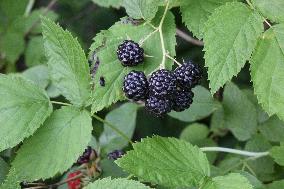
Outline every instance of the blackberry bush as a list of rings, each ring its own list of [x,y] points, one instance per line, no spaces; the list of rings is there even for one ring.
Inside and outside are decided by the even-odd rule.
[[[123,66],[131,66],[129,67],[135,66],[144,61],[144,49],[139,46],[139,44],[131,40],[124,40],[123,43],[118,46],[117,53],[118,58],[121,62]]]

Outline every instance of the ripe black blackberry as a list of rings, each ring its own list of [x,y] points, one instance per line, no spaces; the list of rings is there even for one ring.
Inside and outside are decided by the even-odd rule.
[[[151,96],[155,96],[159,98],[170,98],[174,95],[177,88],[176,83],[176,78],[174,74],[170,71],[165,69],[161,69],[153,73],[152,74],[149,79],[149,92]]]
[[[131,40],[125,40],[123,43],[118,46],[117,53],[118,58],[122,63],[123,66],[135,66],[144,61],[144,49],[139,46],[139,44]]]
[[[80,164],[88,163],[93,157],[93,156],[97,156],[96,152],[94,152],[96,151],[91,148],[93,147],[88,146],[85,150],[83,154],[78,158],[77,163]]]
[[[170,112],[172,108],[172,102],[168,99],[162,98],[158,98],[154,96],[150,96],[146,101],[145,106],[146,110],[150,113],[158,117],[161,117]]]
[[[172,98],[173,104],[172,110],[173,109],[175,111],[180,112],[185,110],[189,108],[193,101],[194,93],[191,91],[179,89],[176,93],[173,99]]]
[[[202,77],[202,73],[200,68],[198,65],[194,64],[190,61],[186,61],[188,62],[184,62],[184,64],[176,68],[174,72],[175,76],[177,79],[178,86],[184,89],[190,89],[196,86],[201,78]]]
[[[140,71],[132,71],[124,77],[123,90],[125,94],[128,99],[133,99],[134,101],[145,100],[148,96],[148,82],[146,77],[144,73]]]

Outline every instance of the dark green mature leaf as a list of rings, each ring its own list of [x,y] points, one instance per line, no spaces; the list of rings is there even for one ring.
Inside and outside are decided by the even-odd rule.
[[[8,19],[5,21],[10,22],[20,16],[24,15],[26,7],[28,3],[28,0],[1,0],[0,3],[0,12]]]
[[[225,176],[221,176],[213,178],[211,182],[210,180],[202,189],[253,189],[252,185],[249,182],[245,177],[240,174],[236,173],[232,173],[230,174]]]
[[[276,163],[282,166],[284,166],[284,146],[282,145],[280,146],[274,146],[270,151],[270,155],[274,160]]]
[[[154,18],[158,10],[158,5],[156,0],[124,0],[123,3],[123,7],[125,7],[127,14],[131,17],[135,19],[139,19],[150,20]]]
[[[270,1],[264,0],[252,0],[252,4],[267,18],[274,22],[284,22],[284,1],[280,0],[268,0]]]
[[[108,7],[112,7],[119,8],[122,4],[123,0],[92,0],[93,2],[101,6]]]
[[[140,179],[144,181],[167,186],[174,187],[186,187],[197,186],[205,178],[210,175],[210,170],[208,161],[205,154],[198,148],[193,146],[189,143],[184,141],[173,138],[165,138],[157,136],[150,138],[142,139],[141,142],[133,144],[133,149],[121,158],[116,161],[118,165],[128,172],[136,176]]]
[[[265,32],[261,38],[259,38],[258,44],[250,62],[251,64],[251,75],[254,87],[255,94],[256,94],[259,102],[267,113],[271,116],[271,115],[276,114],[280,119],[284,120],[284,84],[283,86],[284,78],[284,24],[280,25],[276,25],[271,28]]]
[[[222,5],[226,4],[225,3],[234,1],[236,0],[183,0],[187,2],[181,6],[182,20],[193,34],[194,35],[200,39],[204,37],[203,36],[205,24],[209,17],[214,11],[214,10]]]
[[[113,160],[107,159],[103,159],[100,163],[101,169],[102,167],[103,172],[101,176],[103,178],[107,177],[118,178],[124,178],[124,177],[126,178],[129,174],[122,170],[122,168],[121,168],[116,164],[115,163]]]
[[[203,124],[195,123],[192,124],[188,126],[182,131],[180,135],[180,139],[187,141],[193,144],[197,144],[200,141],[206,138],[207,138],[208,134],[209,134],[209,130],[207,126]]]
[[[40,179],[45,179],[50,178],[56,174],[65,172],[77,159],[81,155],[91,139],[92,125],[89,112],[75,108],[76,107],[64,107],[60,110],[56,110],[40,129],[36,132],[34,136],[26,140],[24,144],[19,150],[15,159],[12,163],[12,168],[16,169],[19,178],[29,181],[34,181]]]
[[[64,30],[59,26],[50,20],[46,18],[42,18],[42,22],[44,45],[45,49],[48,60],[48,64],[50,72],[50,76],[55,83],[57,87],[66,98],[71,101],[74,105],[79,106],[84,106],[88,104],[91,95],[90,84],[91,80],[89,72],[89,68],[85,54],[77,40],[73,38],[70,32]]]
[[[208,116],[220,107],[220,103],[219,102],[214,100],[211,95],[209,91],[205,88],[201,86],[198,86],[193,89],[194,95],[193,102],[190,108],[182,112],[177,112],[173,111],[169,114],[170,116],[185,122],[191,122],[202,119]]]
[[[280,189],[284,188],[284,180],[279,180],[281,181],[275,181],[272,183],[267,185],[265,189]]]
[[[50,114],[52,111],[52,106],[47,95],[44,90],[37,86],[33,83],[28,81],[21,77],[4,75],[0,75],[0,126],[1,130],[0,135],[0,152],[8,148],[13,147],[19,143],[25,138],[31,136],[41,125]]]
[[[118,179],[104,178],[105,179],[98,180],[93,183],[90,184],[86,187],[84,188],[89,189],[135,189],[149,189],[151,188],[137,181],[127,179],[119,178]]]
[[[263,30],[262,18],[259,14],[250,9],[244,3],[233,2],[235,3],[229,3],[217,9],[211,16],[206,24],[204,36],[205,48],[205,64],[208,69],[208,76],[210,83],[211,93],[213,94],[228,81],[234,76],[237,75],[246,62],[250,57],[255,47],[258,37]]]
[[[263,123],[259,125],[259,129],[263,136],[265,136],[266,139],[273,142],[279,142],[284,141],[284,122],[280,120],[279,119],[278,117],[274,116],[273,116]]]
[[[232,83],[228,83],[225,87],[224,92],[224,97],[223,101],[224,113],[225,127],[229,129],[234,135],[234,136],[240,140],[246,140],[250,138],[254,133],[256,133],[257,122],[257,118],[256,109],[254,105],[250,101],[247,97],[236,85]]]
[[[105,119],[108,122],[112,124],[118,129],[124,133],[124,134],[130,138],[132,138],[134,131],[136,123],[136,119],[137,111],[138,106],[136,104],[132,103],[126,103],[124,104],[118,108],[108,113]],[[128,141],[116,132],[106,124],[104,124],[104,130],[100,137],[99,141],[101,146],[105,149],[106,152],[110,152],[116,149],[121,149],[127,145]]]
[[[92,113],[96,112],[120,100],[125,99],[122,89],[123,79],[126,74],[133,69],[138,70],[143,70],[147,75],[159,68],[162,58],[162,53],[159,33],[156,33],[146,40],[143,46],[145,53],[154,57],[145,57],[144,63],[134,68],[124,67],[122,66],[117,57],[116,51],[119,44],[121,44],[124,40],[129,38],[137,42],[145,38],[150,33],[154,31],[152,27],[148,25],[133,26],[132,24],[127,24],[117,23],[108,30],[102,32],[95,37],[94,42],[91,47],[92,52],[96,51],[96,55],[99,57],[100,64],[94,78],[94,91],[92,107]],[[171,13],[168,13],[163,24],[163,32],[165,47],[171,56],[175,56],[175,44],[176,46],[174,17]],[[155,26],[160,20],[162,12],[161,10],[153,21]],[[105,87],[99,86],[99,81],[102,76],[105,78]],[[167,59],[166,64],[166,68],[171,68],[173,62]]]
[[[50,81],[49,75],[48,72],[48,67],[45,65],[40,65],[33,67],[26,70],[22,73],[22,76],[32,81],[39,86],[44,89],[47,87]]]
[[[44,45],[42,36],[38,36],[40,37],[35,37],[31,38],[27,46],[25,53],[25,62],[29,68],[33,66],[43,64],[47,62],[44,52]]]
[[[9,166],[0,156],[0,184],[4,181],[7,174],[9,170]]]
[[[20,185],[20,181],[16,174],[16,170],[14,169],[10,169],[9,173],[9,177],[6,178],[4,182],[0,185],[0,189],[21,189]]]

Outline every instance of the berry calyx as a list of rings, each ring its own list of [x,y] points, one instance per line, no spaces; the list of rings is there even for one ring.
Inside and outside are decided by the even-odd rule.
[[[176,78],[174,74],[170,71],[165,69],[160,69],[162,70],[158,70],[153,73],[152,74],[149,79],[149,92],[151,96],[154,96],[160,98],[170,98],[174,95],[177,88],[176,85]]]
[[[69,174],[67,178],[69,181],[67,182],[68,186],[69,189],[81,189],[82,187],[81,183],[81,179],[80,178],[76,178],[77,176],[81,174],[81,172],[79,171],[75,171],[77,172],[73,172]]]
[[[118,46],[117,53],[118,58],[121,62],[123,66],[135,66],[144,61],[144,49],[139,46],[139,44],[131,40],[124,40],[123,43]]]
[[[115,151],[111,152],[107,155],[108,159],[115,160],[116,160],[122,157],[123,154],[124,156],[124,152],[121,150],[113,150]]]
[[[132,71],[124,77],[123,90],[125,94],[125,95],[128,99],[132,99],[135,101],[144,100],[147,98],[148,94],[148,82],[146,77],[144,73],[140,71]]]
[[[177,80],[178,86],[182,88],[183,89],[190,89],[196,86],[200,80],[202,76],[202,73],[200,68],[198,65],[194,64],[190,61],[186,61],[188,62],[184,62],[184,64],[180,66],[175,69],[174,74]]]
[[[148,112],[154,115],[154,116],[161,117],[170,112],[172,108],[172,104],[170,100],[168,99],[161,99],[154,96],[150,96],[150,98],[146,100],[145,107]]]
[[[173,100],[173,107],[172,107],[174,111],[179,112],[183,111],[189,108],[193,101],[194,92],[190,91],[179,89],[176,93],[176,94],[172,100]]]
[[[96,153],[89,145],[85,150],[83,154],[78,158],[77,163],[80,164],[88,163]]]

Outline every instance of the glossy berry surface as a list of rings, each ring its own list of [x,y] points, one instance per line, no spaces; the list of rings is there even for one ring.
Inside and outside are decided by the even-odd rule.
[[[177,82],[179,86],[180,87],[184,89],[190,89],[196,86],[200,80],[202,76],[202,73],[200,68],[198,65],[194,64],[190,61],[188,61],[183,64],[183,65],[176,68],[174,72],[176,79],[177,77]]]
[[[176,94],[172,100],[173,102],[173,107],[172,107],[174,111],[180,112],[185,110],[189,108],[193,101],[193,97],[194,95],[192,91],[182,90],[178,90],[176,93]]]
[[[118,46],[117,53],[118,58],[121,62],[123,66],[135,66],[144,61],[144,52],[143,48],[140,47],[139,44],[131,40],[125,40],[123,43]]]
[[[118,160],[116,159],[121,158],[124,153],[122,150],[113,150],[115,151],[111,152],[107,155],[108,159],[114,160]]]
[[[168,99],[161,99],[154,96],[150,96],[150,98],[146,100],[145,107],[148,112],[153,115],[157,117],[161,117],[170,112],[172,108],[172,102]]]
[[[79,171],[75,171],[77,172],[70,173],[67,178],[69,180],[71,180],[67,182],[68,186],[68,189],[80,189],[82,188],[81,184],[81,180],[80,178],[72,179],[72,178],[76,177],[82,173]]]
[[[128,99],[131,99],[135,101],[144,100],[147,98],[148,94],[148,82],[146,77],[144,73],[139,71],[132,71],[124,77],[123,88],[125,95]]]
[[[176,78],[174,74],[170,71],[165,69],[160,69],[162,70],[158,70],[153,73],[152,74],[149,79],[149,92],[151,96],[153,96],[161,98],[170,98],[174,95],[176,90],[177,90],[176,82]]]
[[[92,152],[93,154],[94,152],[94,151],[89,145],[85,150],[83,154],[78,158],[77,163],[80,164],[88,163],[91,159]]]

